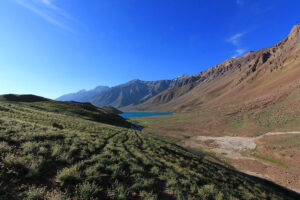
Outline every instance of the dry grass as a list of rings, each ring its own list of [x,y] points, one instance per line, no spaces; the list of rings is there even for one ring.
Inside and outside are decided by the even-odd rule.
[[[205,199],[209,198],[230,199],[250,199],[254,197],[261,199],[271,198],[282,199],[284,195],[290,195],[286,191],[269,188],[242,176],[236,172],[217,165],[205,159],[194,155],[174,145],[167,143],[162,139],[132,130],[91,121],[70,114],[41,110],[30,105],[14,103],[0,103],[0,149],[1,153],[0,164],[0,193],[1,199],[143,199]],[[53,122],[57,122],[65,128],[61,130],[52,126]]]

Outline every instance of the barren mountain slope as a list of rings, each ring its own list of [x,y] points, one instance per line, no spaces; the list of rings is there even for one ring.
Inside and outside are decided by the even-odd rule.
[[[231,58],[222,63],[196,75],[189,77],[185,84],[171,88],[153,97],[146,102],[136,107],[139,110],[154,110],[183,111],[194,111],[199,109],[218,105],[228,103],[232,104],[241,103],[251,108],[253,105],[257,106],[279,102],[289,95],[294,89],[298,87],[298,80],[300,67],[300,32],[299,34],[300,25],[296,25],[292,30],[290,34],[283,40],[279,43],[271,47],[256,51],[250,52],[239,58]]]
[[[170,89],[152,98],[146,102],[136,107],[137,110],[143,110],[176,111],[175,115],[163,117],[156,119],[148,119],[148,124],[160,134],[175,135],[211,135],[219,136],[228,135],[237,135],[248,136],[259,135],[271,131],[292,131],[300,129],[300,77],[300,25],[296,25],[286,38],[276,45],[258,51],[250,52],[239,58],[231,58],[222,63],[211,68],[199,74],[199,80],[194,83],[194,88],[186,93],[166,103],[160,103],[156,100],[163,94],[167,96]],[[153,101],[158,103],[152,104]]]

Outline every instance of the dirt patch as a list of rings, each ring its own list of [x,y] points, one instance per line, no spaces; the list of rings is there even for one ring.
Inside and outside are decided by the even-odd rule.
[[[231,137],[229,136],[219,137],[197,136],[193,137],[189,138],[191,139],[186,140],[184,145],[189,147],[203,149],[211,151],[217,153],[222,154],[226,154],[228,158],[242,158],[245,157],[240,154],[243,152],[249,150],[254,150],[256,147],[255,138],[245,137]]]
[[[193,148],[198,148],[207,151],[211,151],[223,156],[224,156],[230,160],[230,164],[237,169],[248,174],[258,176],[267,179],[283,186],[294,190],[300,192],[300,131],[292,131],[290,132],[270,132],[257,137],[233,137],[229,136],[219,137],[197,136],[192,137],[186,140],[185,141],[184,145]]]
[[[217,148],[220,149],[228,151],[242,151],[248,149],[255,149],[256,147],[256,145],[254,141],[255,140],[254,138],[242,137],[232,137],[228,136],[220,137],[213,137],[201,136],[197,136],[196,139],[204,142],[209,142],[210,144],[214,142],[216,145],[217,143]]]
[[[279,135],[294,134],[300,134],[300,132],[298,131],[294,131],[292,132],[270,132],[257,137],[234,137],[228,136],[220,137],[198,136],[196,136],[192,137],[185,141],[185,145],[188,146],[195,148],[207,148],[207,146],[211,150],[217,153],[227,153],[229,157],[236,158],[237,153],[238,154],[243,157],[241,153],[248,150],[252,150],[256,149],[257,145],[257,141],[267,136]]]

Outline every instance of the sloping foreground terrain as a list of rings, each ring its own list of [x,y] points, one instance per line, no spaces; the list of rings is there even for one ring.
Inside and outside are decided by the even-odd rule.
[[[78,116],[88,120],[90,120],[98,122],[102,122],[108,124],[120,126],[129,128],[133,126],[124,119],[117,114],[123,113],[115,108],[103,106],[96,107],[89,103],[82,103],[74,102],[70,101],[66,102],[55,101],[41,97],[33,95],[23,95],[7,94],[5,95],[0,95],[0,101],[7,102],[15,102],[20,104],[24,104],[30,107],[38,109],[42,111],[56,112],[57,113],[66,114],[74,116]]]
[[[142,134],[134,130],[110,125],[87,119],[84,114],[68,112],[61,112],[59,103],[56,110],[53,101],[51,109],[41,109],[40,102],[25,103],[18,101],[0,101],[0,199],[115,199],[298,199],[298,195],[267,182],[258,181],[232,170],[211,162],[203,156],[196,156],[177,146],[151,135]],[[66,110],[66,104],[62,110]]]

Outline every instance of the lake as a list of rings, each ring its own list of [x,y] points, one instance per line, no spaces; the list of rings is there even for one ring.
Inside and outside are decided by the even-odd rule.
[[[174,114],[171,112],[125,112],[119,115],[126,119],[129,118],[144,117],[158,116],[169,115]]]

